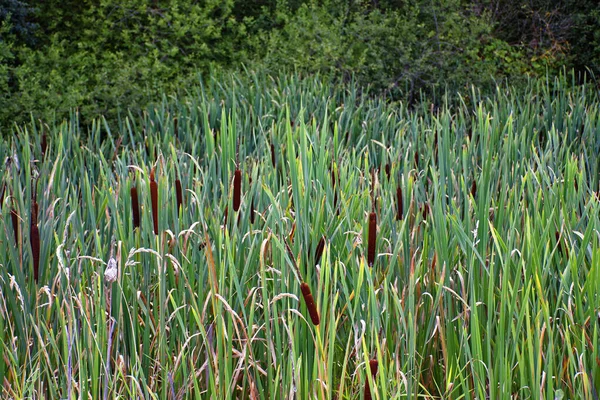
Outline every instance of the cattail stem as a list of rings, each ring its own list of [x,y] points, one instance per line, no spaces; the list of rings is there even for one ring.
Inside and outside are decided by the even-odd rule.
[[[372,267],[374,263],[375,259],[376,246],[377,234],[377,218],[375,213],[371,212],[369,215],[368,239],[368,265]]]
[[[318,244],[315,251],[315,266],[319,264],[321,258],[324,250],[325,242],[325,236],[322,236],[318,243]]]
[[[130,190],[130,194],[132,207],[132,211],[133,223],[134,229],[140,227],[140,218],[139,203],[137,189],[135,186],[132,186]]]
[[[376,359],[372,359],[369,361],[369,365],[370,373],[374,381],[378,371],[378,362]],[[364,400],[372,400],[372,397],[369,383],[368,376],[365,385],[364,396]]]
[[[402,220],[403,218],[404,213],[403,206],[403,194],[402,187],[398,185],[396,193],[397,199],[397,213],[396,220]]]
[[[242,177],[240,169],[236,169],[234,173],[233,186],[233,208],[236,213],[239,209],[241,204],[241,189]]]
[[[150,180],[151,202],[153,219],[154,229],[154,233],[158,236],[158,188],[157,184],[155,180],[155,172],[153,167],[150,174]]]
[[[305,302],[312,322],[315,326],[319,325],[320,321],[318,310],[311,292],[310,288],[308,284],[302,281],[301,288],[302,294]]]

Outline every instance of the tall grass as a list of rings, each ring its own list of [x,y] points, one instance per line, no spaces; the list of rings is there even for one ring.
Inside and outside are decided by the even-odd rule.
[[[600,222],[598,197],[600,170],[600,98],[592,85],[575,86],[567,77],[533,82],[523,91],[500,87],[494,97],[484,98],[473,88],[457,105],[442,101],[438,110],[425,103],[412,108],[369,99],[356,86],[332,87],[316,78],[249,76],[201,82],[184,98],[168,98],[139,116],[128,115],[114,128],[99,119],[84,134],[76,117],[49,126],[35,121],[0,143],[0,157],[18,159],[20,168],[8,162],[0,172],[6,188],[0,223],[0,382],[3,398],[123,398],[374,399],[425,398],[472,399],[551,398],[596,399],[600,383],[600,297]],[[39,276],[31,276],[38,261],[27,240],[27,210],[33,209],[38,202]]]

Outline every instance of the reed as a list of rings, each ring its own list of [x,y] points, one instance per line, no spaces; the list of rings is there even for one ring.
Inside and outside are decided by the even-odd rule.
[[[367,256],[368,264],[371,268],[374,264],[375,260],[376,249],[377,233],[377,218],[375,212],[370,212],[368,219],[368,249]]]
[[[320,322],[320,319],[316,304],[315,302],[309,286],[306,282],[301,282],[301,291],[306,305],[313,325],[318,326]]]

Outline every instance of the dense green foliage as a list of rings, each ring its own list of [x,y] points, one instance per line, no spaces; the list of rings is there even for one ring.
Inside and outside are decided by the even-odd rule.
[[[527,76],[555,75],[563,65],[584,73],[586,66],[597,72],[600,67],[600,12],[594,0],[538,0],[526,2],[507,0],[419,0],[410,2],[390,0],[369,1],[313,0],[211,0],[199,2],[187,0],[47,0],[40,2],[21,0],[0,0],[0,128],[5,132],[13,124],[40,118],[46,121],[63,118],[76,108],[81,122],[86,125],[99,114],[105,115],[112,126],[127,108],[137,112],[164,93],[181,93],[196,81],[199,73],[205,75],[214,70],[240,70],[242,64],[253,70],[278,71],[282,68],[330,76],[339,81],[357,80],[360,84],[373,86],[376,93],[413,103],[425,96],[436,101],[445,88],[467,92],[472,84],[484,91],[493,91],[495,80],[509,79],[513,85],[525,83]]]
[[[600,279],[600,99],[595,88],[568,80],[532,81],[520,89],[501,87],[487,100],[474,90],[459,105],[419,103],[410,108],[360,96],[356,84],[343,89],[313,78],[231,75],[190,88],[188,96],[167,99],[138,116],[130,115],[111,131],[103,119],[95,120],[87,133],[75,116],[54,125],[28,125],[0,143],[2,190],[0,236],[0,372],[3,398],[137,398],[362,399],[368,381],[374,399],[434,398],[465,399],[592,399],[600,386],[600,299],[597,292]],[[318,327],[311,324],[299,282],[309,284],[321,318]],[[376,215],[375,265],[367,266],[369,212]],[[141,206],[140,228],[133,226],[131,187],[136,188]],[[234,210],[234,170],[241,170],[241,208]],[[40,233],[39,278],[34,280],[35,228]],[[158,235],[153,230],[152,179],[156,180]],[[371,377],[365,369],[369,359],[378,360],[378,374]],[[317,264],[315,250],[323,235],[326,249]],[[176,180],[184,189],[182,207],[177,204]]]

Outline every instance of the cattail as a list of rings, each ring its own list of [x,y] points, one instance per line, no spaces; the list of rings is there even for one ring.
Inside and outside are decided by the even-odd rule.
[[[224,222],[225,226],[227,224],[228,216],[228,206],[226,205],[224,212]]]
[[[271,158],[272,164],[275,169],[276,165],[275,148],[276,147],[274,147],[273,143],[270,144]]]
[[[158,235],[158,188],[157,184],[155,180],[155,170],[153,167],[150,174],[150,182],[151,200],[152,210],[154,229],[154,233]]]
[[[135,186],[132,186],[130,190],[130,194],[132,207],[133,221],[134,229],[140,227],[140,216],[139,205],[137,189]]]
[[[472,183],[470,192],[474,199],[476,197],[477,189],[477,187],[476,180],[473,180]]]
[[[236,213],[239,210],[241,202],[241,185],[242,177],[240,169],[236,169],[234,173],[233,186],[233,208]]]
[[[30,221],[30,243],[32,252],[34,279],[36,283],[38,281],[39,273],[40,249],[40,236],[39,229],[37,223],[37,215],[38,207],[37,202],[33,200],[30,211],[31,212]]]
[[[315,326],[319,325],[320,321],[319,314],[313,297],[309,285],[305,282],[301,282],[301,288],[302,294],[305,302],[312,322]]]
[[[176,117],[173,118],[174,130],[174,134],[177,135],[178,131],[178,118]]]
[[[318,244],[315,251],[315,258],[314,256],[315,262],[315,266],[319,264],[321,258],[324,250],[325,242],[325,236],[322,236],[318,243]]]
[[[377,218],[375,213],[371,212],[369,215],[368,241],[368,251],[367,255],[368,265],[372,267],[374,263],[375,259],[376,244],[377,234]]]
[[[397,198],[397,215],[396,219],[398,220],[402,220],[403,218],[403,192],[401,186],[399,185],[396,192]]]
[[[417,151],[415,151],[414,158],[414,164],[416,169],[419,169],[419,152]]]
[[[182,187],[181,182],[177,176],[177,179],[175,180],[176,196],[177,206],[178,210],[182,208],[183,202],[183,198]]]
[[[11,217],[14,235],[15,243],[15,245],[18,245],[19,227],[19,218],[17,213],[15,209],[13,207],[11,210]]]
[[[378,368],[378,361],[375,359],[371,359],[369,362],[369,367],[371,375],[374,381],[376,374],[377,376]],[[369,382],[367,377],[367,379],[365,385],[364,396],[364,400],[372,400],[372,397]]]
[[[255,220],[255,213],[256,215],[255,206],[255,200],[253,196],[251,202],[250,219],[250,223],[253,224],[254,224]]]
[[[388,181],[389,181],[391,168],[389,163],[387,163],[384,168],[385,170],[386,176]]]

